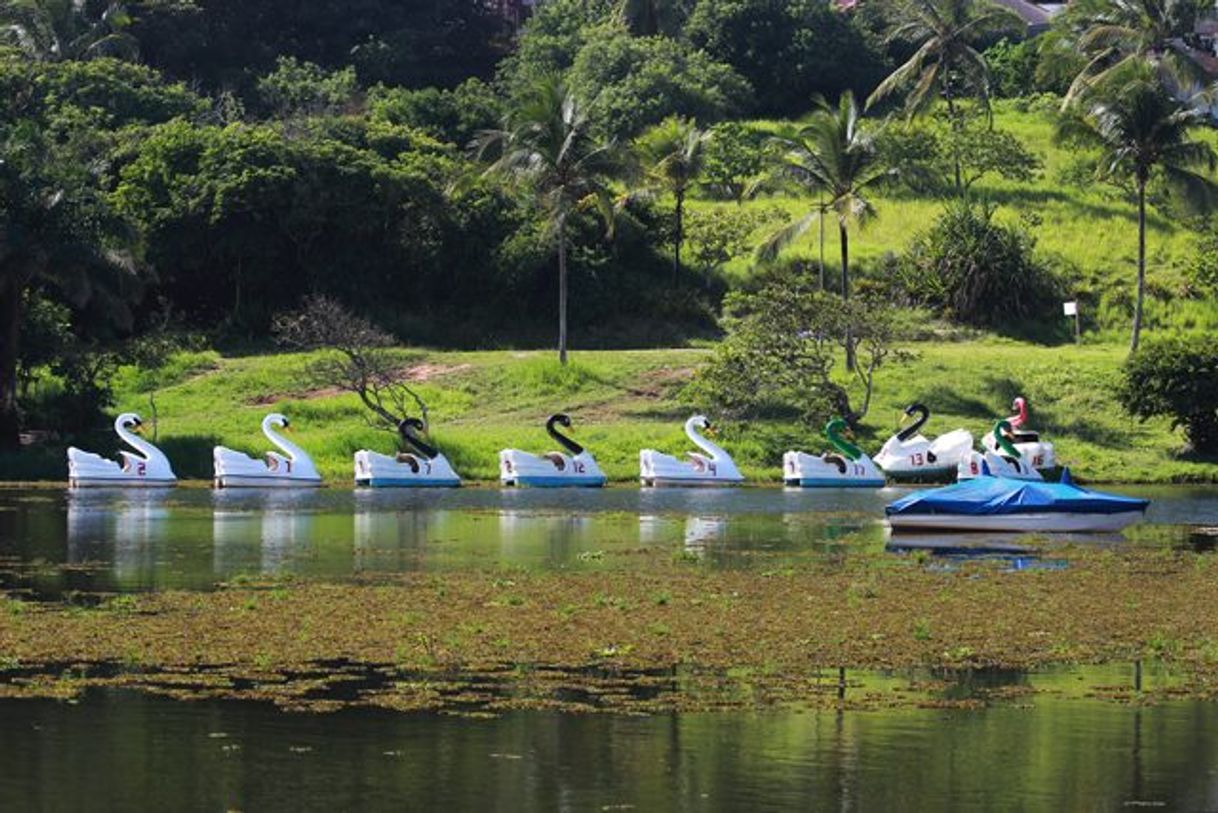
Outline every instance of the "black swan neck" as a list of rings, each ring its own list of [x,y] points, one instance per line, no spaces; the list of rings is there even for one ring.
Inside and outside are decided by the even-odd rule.
[[[553,439],[574,456],[578,456],[584,452],[584,448],[580,445],[570,438],[560,433],[556,427],[557,423],[562,422],[568,426],[571,420],[561,413],[550,417],[547,421],[545,427],[547,432]]]
[[[438,450],[423,440],[417,433],[421,426],[421,422],[413,421],[403,421],[399,426],[399,434],[407,446],[426,459],[431,460],[437,456]]]
[[[902,441],[907,441],[918,433],[928,420],[930,414],[929,410],[926,406],[919,403],[915,403],[906,409],[906,414],[918,416],[912,424],[898,433],[898,439]]]

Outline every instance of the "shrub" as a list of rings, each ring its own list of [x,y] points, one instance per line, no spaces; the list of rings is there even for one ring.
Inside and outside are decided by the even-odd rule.
[[[994,207],[962,201],[949,205],[932,227],[915,238],[902,263],[902,283],[912,301],[938,308],[953,320],[980,327],[1026,327],[1026,323],[1057,309],[1064,286],[1050,265],[1036,255],[1034,238],[1022,228],[994,222]]]
[[[1129,358],[1124,366],[1119,396],[1131,414],[1143,420],[1158,416],[1170,417],[1174,428],[1183,426],[1188,443],[1194,451],[1213,454],[1218,451],[1218,349],[1211,336],[1196,335],[1148,342]]]

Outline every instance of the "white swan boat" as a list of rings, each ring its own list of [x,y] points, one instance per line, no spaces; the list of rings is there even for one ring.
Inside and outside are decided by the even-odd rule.
[[[156,446],[136,435],[143,423],[137,413],[123,413],[114,421],[114,430],[121,440],[136,452],[119,451],[119,461],[110,460],[99,455],[71,447],[67,449],[69,487],[73,488],[96,487],[166,487],[176,485],[177,479],[167,458]]]
[[[359,486],[376,487],[455,487],[461,485],[461,480],[443,454],[420,437],[418,433],[425,430],[425,424],[417,418],[406,418],[398,424],[398,431],[404,445],[412,450],[391,456],[368,450],[357,451],[354,456],[355,483]]]
[[[997,423],[992,431],[987,434],[986,438],[997,438],[997,448],[993,450],[986,448],[983,452],[971,451],[960,462],[957,474],[957,481],[963,481],[987,475],[1015,480],[1040,481],[1044,479],[1036,467],[1032,466],[1020,450],[1010,440],[1012,434],[1010,424],[1006,419]]]
[[[514,449],[506,449],[499,452],[501,483],[508,486],[549,487],[602,487],[607,479],[590,453],[572,439],[562,434],[555,427],[556,423],[570,430],[572,423],[568,415],[560,413],[551,416],[545,423],[546,432],[567,452],[553,452],[537,455]]]
[[[824,435],[834,449],[820,456],[811,455],[798,451],[787,451],[783,457],[783,476],[785,485],[801,487],[837,488],[848,487],[879,488],[885,485],[885,478],[872,460],[855,445],[842,436],[843,432],[850,433],[846,422],[838,417],[826,424]]]
[[[1057,467],[1054,445],[1041,439],[1039,433],[1027,429],[1028,417],[1028,408],[1026,399],[1017,396],[1012,403],[1015,414],[1007,418],[1009,442],[1019,453],[1022,460],[1028,465],[1040,471],[1051,471]],[[1000,447],[995,432],[989,432],[982,439],[982,444],[989,452],[1000,452]]]
[[[733,486],[742,483],[744,479],[731,457],[720,447],[705,438],[700,432],[710,429],[710,423],[705,416],[695,415],[687,420],[684,427],[686,435],[703,453],[689,452],[689,462],[651,449],[640,450],[640,481],[645,486],[659,487],[668,486]]]
[[[263,459],[252,458],[240,452],[221,446],[213,447],[214,485],[219,488],[248,487],[319,487],[323,482],[309,455],[278,433],[275,429],[287,429],[291,424],[283,414],[271,413],[264,417],[261,427],[267,439],[283,453],[268,451]]]
[[[930,417],[930,410],[919,402],[907,407],[904,412],[906,418],[917,416],[910,426],[902,428],[887,440],[873,461],[889,477],[898,481],[934,482],[949,481],[956,478],[959,464],[973,452],[974,436],[965,429],[957,429],[929,441],[920,431]]]

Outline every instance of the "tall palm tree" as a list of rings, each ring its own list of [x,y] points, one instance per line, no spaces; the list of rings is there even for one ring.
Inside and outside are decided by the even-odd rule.
[[[973,46],[987,36],[1020,23],[1012,12],[987,0],[910,0],[901,8],[902,20],[890,30],[887,40],[917,43],[918,47],[914,54],[878,85],[866,101],[868,108],[892,95],[904,93],[904,108],[910,118],[925,112],[941,97],[946,103],[953,129],[959,130],[962,125],[959,101],[969,98],[977,99],[988,116],[990,109],[990,72],[985,56]],[[955,157],[956,189],[963,190],[958,153]]]
[[[697,182],[705,167],[706,147],[710,138],[709,132],[698,128],[694,120],[671,116],[644,133],[636,143],[636,150],[643,166],[645,186],[671,192],[675,201],[675,224],[673,244],[673,284],[679,280],[681,250],[683,242],[684,202],[690,188]]]
[[[1099,145],[1103,151],[1099,170],[1104,176],[1132,178],[1136,191],[1138,215],[1138,250],[1135,307],[1130,350],[1137,351],[1143,319],[1146,255],[1146,188],[1156,167],[1185,204],[1198,211],[1210,210],[1218,199],[1218,184],[1194,170],[1201,168],[1213,169],[1216,155],[1209,144],[1191,138],[1191,129],[1204,123],[1204,116],[1197,110],[1184,107],[1174,100],[1156,80],[1145,75],[1127,80],[1109,97],[1095,101],[1085,115],[1068,119],[1062,126],[1062,135],[1080,137]]]
[[[568,353],[568,281],[567,258],[569,218],[579,210],[590,208],[598,212],[611,229],[613,218],[613,199],[606,180],[616,171],[614,142],[598,142],[591,133],[589,121],[582,107],[560,76],[550,75],[537,80],[523,97],[519,105],[506,115],[501,129],[481,132],[472,145],[479,158],[492,159],[484,174],[505,177],[534,191],[557,244],[559,284],[559,361],[566,365]]]
[[[1200,0],[1076,0],[1068,5],[1059,24],[1067,32],[1067,38],[1088,61],[1069,87],[1065,102],[1068,106],[1088,91],[1123,73],[1132,64],[1144,61],[1152,66],[1161,79],[1186,91],[1207,82],[1205,71],[1182,46],[1184,37],[1193,33],[1201,9],[1213,6]]]
[[[849,301],[849,227],[852,222],[860,225],[875,214],[874,206],[867,196],[868,189],[893,172],[884,164],[874,142],[874,136],[861,130],[859,105],[848,90],[841,97],[836,109],[820,96],[815,100],[816,110],[805,125],[793,133],[774,137],[776,161],[775,173],[811,192],[824,192],[827,200],[772,234],[758,247],[757,258],[768,262],[808,230],[814,221],[831,211],[836,214],[840,247],[841,292],[843,300]],[[847,369],[854,370],[854,350],[851,336],[846,336]]]
[[[36,287],[54,289],[67,300],[81,307],[89,302],[120,324],[130,321],[127,299],[138,294],[139,284],[130,250],[138,242],[131,228],[113,213],[90,169],[80,159],[50,143],[38,125],[26,120],[0,130],[0,268],[0,450],[18,447],[20,423],[17,372],[24,307],[28,293]]]
[[[50,61],[81,59],[106,56],[128,59],[138,59],[138,41],[126,31],[132,20],[124,4],[117,2],[87,2],[83,0],[0,0],[0,43],[16,46],[33,58]]]

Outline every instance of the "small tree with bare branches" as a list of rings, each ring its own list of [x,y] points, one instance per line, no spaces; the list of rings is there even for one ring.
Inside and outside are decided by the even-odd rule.
[[[334,388],[353,393],[379,420],[370,421],[375,425],[387,424],[386,428],[396,431],[410,412],[409,406],[413,404],[426,427],[428,420],[428,407],[418,391],[410,383],[401,354],[393,351],[394,341],[392,336],[366,319],[350,311],[338,302],[323,295],[306,297],[300,310],[276,316],[272,328],[276,341],[282,346],[297,350],[323,350],[325,354],[308,365],[307,374],[313,386]]]

